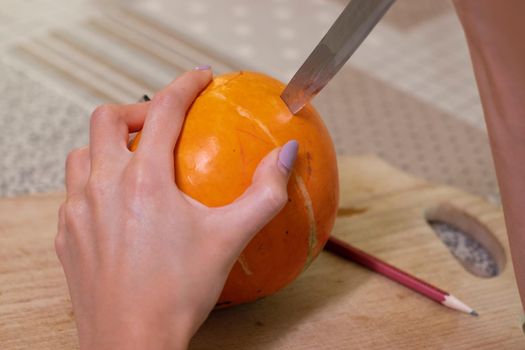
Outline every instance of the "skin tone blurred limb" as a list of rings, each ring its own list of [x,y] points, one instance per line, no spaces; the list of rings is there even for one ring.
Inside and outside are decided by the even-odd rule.
[[[454,0],[455,7],[465,32],[469,48],[483,107],[503,205],[513,263],[522,302],[525,306],[525,39],[525,0]]]
[[[66,166],[67,199],[60,209],[58,229],[55,243],[57,254],[64,269],[73,305],[81,350],[128,349],[185,349],[193,335],[215,305],[232,265],[249,240],[283,207],[287,200],[287,184],[295,159],[298,145],[294,140],[270,152],[260,163],[254,174],[252,184],[243,195],[230,205],[218,208],[209,208],[180,192],[175,183],[173,151],[187,110],[197,95],[210,81],[212,74],[209,67],[200,68],[183,75],[157,94],[151,102],[123,106],[113,105],[100,107],[92,114],[89,146],[69,153]],[[127,149],[128,134],[142,129],[141,141],[135,153]]]

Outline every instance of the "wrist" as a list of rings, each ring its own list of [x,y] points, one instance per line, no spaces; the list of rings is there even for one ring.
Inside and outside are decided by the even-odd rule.
[[[143,319],[136,321],[127,320],[122,322],[114,321],[106,321],[94,331],[87,334],[79,334],[80,350],[162,350],[166,349],[175,350],[180,350],[187,349],[191,336],[189,331],[190,327],[186,327],[178,322],[148,322]]]

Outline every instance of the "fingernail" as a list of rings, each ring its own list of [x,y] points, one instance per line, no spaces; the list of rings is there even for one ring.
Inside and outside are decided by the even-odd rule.
[[[291,171],[294,165],[297,155],[299,143],[295,140],[291,140],[284,145],[281,150],[279,154],[278,161],[280,165],[284,167],[287,172]]]
[[[197,66],[193,69],[199,71],[210,70],[211,68],[211,66],[209,65],[199,65],[201,66]]]

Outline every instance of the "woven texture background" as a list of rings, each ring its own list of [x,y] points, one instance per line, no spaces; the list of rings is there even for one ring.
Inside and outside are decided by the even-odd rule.
[[[154,0],[105,3],[81,0],[58,3],[50,0],[6,1],[0,12],[1,81],[0,120],[5,132],[0,141],[5,156],[0,159],[0,195],[11,195],[60,189],[63,185],[63,161],[69,149],[86,144],[89,113],[96,105],[108,102],[131,102],[144,93],[152,93],[183,71],[203,62],[212,64],[216,73],[237,69],[252,69],[266,72],[287,81],[344,6],[344,1],[300,1],[286,0],[267,2],[228,0],[228,7],[209,0],[187,2]],[[478,97],[462,32],[448,1],[399,0],[342,71],[315,100],[333,136],[338,152],[342,154],[375,153],[407,171],[434,181],[450,184],[497,199],[497,188]]]

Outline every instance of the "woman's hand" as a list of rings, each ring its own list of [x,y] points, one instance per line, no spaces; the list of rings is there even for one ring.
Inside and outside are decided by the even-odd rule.
[[[113,105],[98,107],[91,117],[90,146],[69,153],[66,166],[67,199],[60,209],[56,250],[65,272],[74,309],[81,349],[177,349],[186,347],[190,339],[215,305],[232,265],[249,240],[283,207],[287,199],[287,182],[297,151],[297,142],[290,142],[280,149],[273,150],[260,163],[254,175],[251,187],[232,205],[219,208],[209,208],[181,193],[175,184],[173,151],[188,108],[199,93],[211,81],[211,69],[200,68],[183,75],[157,94],[151,102],[121,106]],[[143,129],[140,145],[134,153],[127,149],[129,133]]]

